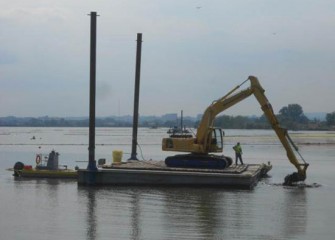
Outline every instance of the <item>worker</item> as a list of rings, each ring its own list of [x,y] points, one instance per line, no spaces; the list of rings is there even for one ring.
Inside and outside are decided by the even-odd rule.
[[[235,152],[235,164],[238,165],[238,158],[243,166],[242,155],[242,149],[240,143],[238,142],[233,148]]]

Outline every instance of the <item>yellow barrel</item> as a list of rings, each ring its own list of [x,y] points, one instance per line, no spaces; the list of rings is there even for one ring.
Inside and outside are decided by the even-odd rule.
[[[116,164],[120,164],[122,159],[123,151],[119,150],[114,150],[112,156],[113,154],[113,163]]]

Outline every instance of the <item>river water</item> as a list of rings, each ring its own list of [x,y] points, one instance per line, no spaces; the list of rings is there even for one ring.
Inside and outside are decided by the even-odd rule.
[[[219,188],[191,187],[86,187],[78,186],[75,180],[51,180],[41,179],[37,180],[15,179],[7,169],[12,167],[17,160],[34,166],[36,152],[47,153],[54,149],[60,153],[60,164],[67,164],[70,168],[77,166],[83,168],[87,166],[88,152],[88,128],[0,128],[0,192],[1,196],[0,215],[0,239],[46,239],[50,240],[69,239],[312,239],[334,239],[335,199],[335,132],[292,132],[291,136],[297,144],[304,159],[310,164],[306,184],[298,187],[284,187],[280,185],[286,175],[296,170],[285,157],[285,152],[272,130],[225,130],[225,155],[233,156],[232,146],[237,142],[242,143],[244,163],[266,163],[270,161],[273,166],[268,178],[261,180],[253,190],[239,190]],[[124,151],[123,162],[130,157],[132,129],[128,128],[96,128],[96,159],[106,158],[108,164],[112,162],[112,150],[120,150]],[[140,128],[138,135],[138,159],[161,160],[172,153],[161,152],[161,138],[167,136],[165,128],[152,129]]]

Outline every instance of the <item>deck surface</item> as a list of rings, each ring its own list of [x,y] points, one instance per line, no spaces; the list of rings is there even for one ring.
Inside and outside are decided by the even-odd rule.
[[[252,172],[252,169],[256,166],[260,166],[255,164],[249,165],[231,165],[230,167],[223,169],[211,169],[189,168],[182,168],[170,167],[166,166],[164,161],[142,161],[130,160],[130,161],[117,164],[105,165],[101,167],[104,169],[125,169],[132,170],[130,169],[137,170],[150,170],[173,171],[193,172],[206,173],[221,173],[240,174],[246,171],[248,171],[249,168]]]

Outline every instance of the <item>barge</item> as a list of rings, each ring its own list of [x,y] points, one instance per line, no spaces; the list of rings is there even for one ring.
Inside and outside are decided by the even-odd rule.
[[[251,189],[256,186],[260,178],[265,176],[272,167],[270,164],[256,164],[232,165],[224,169],[208,169],[186,168],[176,168],[166,166],[164,161],[145,161],[131,160],[127,162],[101,166],[103,167],[95,171],[84,169],[78,169],[78,185],[122,185],[127,186],[131,185],[168,186],[207,186]]]

